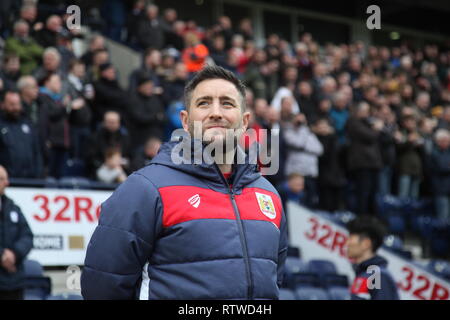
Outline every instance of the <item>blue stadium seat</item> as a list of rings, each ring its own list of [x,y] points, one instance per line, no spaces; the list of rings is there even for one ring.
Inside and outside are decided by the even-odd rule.
[[[285,288],[281,288],[279,292],[279,300],[296,300],[296,298],[294,292],[290,290]]]
[[[332,274],[325,274],[321,276],[322,287],[326,288],[337,287],[339,287],[348,288],[349,284],[349,281],[347,276],[346,275]]]
[[[63,177],[80,177],[85,176],[85,162],[81,159],[69,159],[64,163],[63,170]]]
[[[287,287],[291,288],[295,287],[294,280],[294,274],[308,271],[308,267],[307,263],[302,260],[298,257],[288,256],[285,263],[284,272],[283,287]]]
[[[84,177],[64,177],[59,180],[59,187],[65,189],[90,189],[91,185],[91,184],[90,180]]]
[[[50,294],[51,290],[51,279],[43,274],[43,269],[39,262],[32,260],[25,260],[24,263],[25,280],[24,295],[24,300],[43,300]]]
[[[49,295],[46,300],[83,300],[83,298],[81,295],[73,294],[67,294],[65,293],[63,294]]]
[[[300,249],[298,247],[288,246],[287,252],[287,256],[290,257],[302,258],[301,257]]]
[[[316,259],[312,259],[314,260],[310,260],[308,264],[309,272],[320,274],[320,275],[325,274],[336,274],[337,272],[336,267],[333,262],[332,262],[328,260]]]
[[[353,212],[349,211],[336,211],[334,214],[335,220],[338,224],[345,227],[348,223],[356,217],[356,216]]]
[[[450,281],[450,263],[449,261],[441,260],[431,260],[428,264],[426,268],[432,273],[439,276],[444,278]]]
[[[318,274],[306,272],[301,272],[303,273],[297,273],[293,275],[293,280],[291,288],[296,288],[317,287],[321,287],[321,283],[320,278]]]
[[[295,292],[296,296],[298,300],[329,300],[329,297],[327,293],[324,289],[318,288],[297,288]]]
[[[41,264],[38,261],[26,259],[25,261],[24,259],[24,271],[26,276],[43,276],[43,268]]]
[[[401,235],[406,231],[406,220],[402,214],[398,214],[390,213],[392,214],[388,214],[387,219],[389,232],[394,234]]]
[[[401,238],[395,235],[391,234],[391,235],[386,236],[384,240],[383,247],[384,248],[389,251],[401,256],[402,257],[406,259],[411,260],[412,258],[412,253],[409,251],[404,249],[403,246],[403,242]]]
[[[332,287],[327,290],[328,292],[329,298],[332,300],[350,300],[351,297],[349,288],[339,287]]]

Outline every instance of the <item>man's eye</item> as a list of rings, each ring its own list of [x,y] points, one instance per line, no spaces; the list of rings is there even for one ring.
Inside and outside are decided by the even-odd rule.
[[[203,106],[208,105],[208,102],[206,101],[200,101],[198,104],[198,106]]]
[[[225,101],[224,100],[223,105],[229,107],[234,107],[234,103],[233,103],[229,101]]]

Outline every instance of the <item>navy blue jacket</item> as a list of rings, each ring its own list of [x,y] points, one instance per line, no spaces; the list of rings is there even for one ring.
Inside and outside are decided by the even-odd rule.
[[[3,254],[4,249],[8,248],[14,252],[16,259],[16,266],[17,272],[13,273],[9,273],[0,264],[0,290],[15,290],[23,287],[25,278],[24,271],[23,261],[33,246],[33,234],[28,224],[19,207],[10,199],[4,195],[0,197],[2,204],[0,212],[0,258]]]
[[[42,161],[38,136],[39,135],[35,130],[31,123],[24,119],[14,120],[8,119],[5,115],[0,115],[0,164],[6,168],[10,177],[19,178],[38,178],[42,176]]]
[[[256,171],[256,164],[235,164],[230,186],[215,164],[174,164],[171,159],[171,152],[178,142],[170,142],[163,145],[159,153],[149,165],[131,175],[102,206],[99,223],[89,243],[81,280],[82,296],[88,299],[277,299],[282,279],[282,269],[286,257],[287,245],[286,221],[279,196],[274,187]]]
[[[355,271],[355,278],[351,290],[351,300],[399,300],[396,283],[387,269],[388,261],[379,256],[375,256],[353,267]],[[369,288],[369,283],[376,284],[376,282],[368,280],[369,277],[375,277],[375,272],[367,269],[371,266],[378,266],[380,271],[379,275],[380,277],[379,288]]]

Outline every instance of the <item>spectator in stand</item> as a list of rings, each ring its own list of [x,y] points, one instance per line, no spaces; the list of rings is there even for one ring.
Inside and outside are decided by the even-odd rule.
[[[171,34],[173,33],[173,29],[174,25],[177,20],[177,12],[175,9],[171,8],[166,8],[168,9],[165,9],[162,17],[160,20],[161,28],[163,29],[165,42],[165,47],[167,43],[167,39],[170,38]]]
[[[137,30],[137,37],[138,43],[143,50],[150,48],[154,48],[160,50],[163,48],[165,42],[164,35],[164,30],[161,24],[159,16],[159,7],[153,4],[149,4],[146,8],[145,17],[139,22]]]
[[[121,0],[110,0],[108,1],[104,1],[101,3],[100,12],[105,24],[104,29],[104,34],[109,38],[117,42],[121,42],[122,38],[122,29],[125,24],[126,17],[125,16],[125,2]]]
[[[414,115],[407,115],[402,118],[401,125],[401,133],[398,138],[397,145],[397,173],[399,177],[398,184],[398,196],[403,197],[407,197],[418,198],[419,194],[419,189],[423,171],[422,157],[424,141],[417,129],[417,121]]]
[[[184,48],[184,37],[185,29],[186,25],[184,21],[179,20],[174,22],[172,29],[172,31],[166,35],[166,45],[167,47],[176,49],[178,53],[181,53]]]
[[[89,143],[88,144],[88,149],[86,162],[90,176],[94,178],[96,175],[97,170],[102,164],[104,160],[107,149],[119,149],[124,159],[122,163],[127,163],[131,157],[131,141],[128,132],[125,127],[121,127],[121,118],[119,113],[114,111],[109,111],[104,114],[103,123],[96,132],[92,135]]]
[[[219,34],[218,34],[213,37],[212,41],[212,45],[209,49],[210,53],[210,56],[215,63],[217,65],[226,68],[228,67],[227,63],[228,57],[227,50],[226,52],[225,45],[225,39],[223,35]]]
[[[438,129],[435,134],[435,139],[436,145],[432,152],[429,171],[431,172],[432,187],[437,217],[450,223],[450,132],[445,129]]]
[[[305,115],[300,113],[294,117],[292,122],[284,129],[284,137],[288,151],[286,162],[286,167],[285,171],[287,176],[293,173],[300,173],[305,179],[305,184],[309,199],[308,198],[308,203],[315,207],[318,203],[317,178],[319,173],[318,162],[318,158],[323,154],[323,147],[316,135],[309,129]]]
[[[16,83],[20,76],[20,60],[18,56],[14,54],[8,54],[4,57],[4,61],[3,66],[1,71],[0,69],[0,80],[2,85],[0,88],[0,92],[3,90],[7,90],[11,89],[12,90],[16,89]]]
[[[392,190],[391,190],[393,174],[396,158],[396,139],[399,135],[399,133],[395,115],[388,105],[381,105],[376,113],[376,117],[381,120],[384,124],[379,136],[380,141],[379,142],[382,162],[382,166],[379,173],[378,182],[378,194],[382,196],[392,194]]]
[[[62,28],[62,20],[60,16],[56,15],[52,15],[47,18],[46,22],[45,27],[35,33],[33,37],[34,37],[38,44],[44,48],[51,47],[57,47],[57,37]]]
[[[345,175],[342,166],[340,157],[341,149],[337,141],[338,138],[333,128],[325,117],[317,120],[311,127],[311,129],[316,135],[323,147],[323,152],[319,159],[319,173],[318,180],[319,202],[319,208],[331,212],[344,209],[344,205],[343,201],[344,197],[344,189],[346,182]]]
[[[287,213],[287,202],[291,201],[297,204],[309,207],[308,198],[307,194],[305,190],[305,182],[304,178],[301,174],[297,173],[291,173],[283,183],[277,186],[280,196],[283,202],[283,208]]]
[[[130,95],[130,106],[129,110],[130,126],[129,126],[132,145],[132,150],[134,151],[143,146],[146,140],[151,137],[156,137],[163,141],[164,135],[164,128],[167,120],[164,107],[159,96],[155,95],[153,91],[154,85],[152,79],[144,72],[138,76],[136,90]]]
[[[69,95],[63,96],[61,77],[54,73],[49,75],[42,80],[42,86],[40,89],[40,98],[45,105],[48,111],[49,120],[48,137],[47,144],[49,151],[49,163],[48,174],[53,177],[58,179],[64,175],[64,167],[69,156],[69,150],[71,146],[70,133],[71,124],[86,123],[89,113],[85,112],[85,104],[83,99],[75,99],[71,101]]]
[[[62,29],[60,33],[58,34],[57,39],[57,44],[56,48],[60,54],[61,58],[61,73],[66,76],[69,70],[70,61],[76,59],[73,49],[72,42],[74,36],[66,29]]]
[[[127,42],[133,49],[138,49],[138,41],[136,36],[138,30],[138,26],[141,20],[144,19],[145,7],[145,0],[133,0],[133,6],[130,12],[128,13],[126,26],[127,32]]]
[[[188,74],[185,65],[181,62],[177,62],[174,66],[174,70],[172,76],[165,79],[162,84],[163,91],[162,98],[166,106],[174,102],[183,100],[184,88],[186,84],[188,78]]]
[[[105,41],[104,37],[102,35],[96,34],[90,39],[89,43],[89,47],[87,51],[82,55],[81,59],[85,64],[88,69],[93,63],[94,54],[99,50],[106,50]]]
[[[44,103],[39,95],[39,88],[36,79],[29,75],[20,77],[17,83],[17,87],[20,93],[24,115],[33,125],[38,134],[40,147],[40,151],[44,163],[48,163],[48,151],[46,146],[46,142],[48,137],[49,117],[47,105]]]
[[[311,84],[307,81],[301,81],[296,88],[299,90],[294,93],[296,100],[297,100],[302,111],[305,115],[308,122],[311,123],[315,118],[317,113],[316,110],[316,102],[314,98]]]
[[[27,2],[29,3],[23,4],[23,5],[20,10],[20,19],[21,19],[27,22],[29,27],[30,27],[30,34],[33,36],[35,32],[43,28],[43,23],[38,21],[37,18],[38,10],[37,12],[37,7],[35,3]]]
[[[86,150],[83,146],[85,145],[91,132],[90,131],[90,126],[92,119],[92,114],[91,105],[93,101],[95,93],[94,92],[93,85],[86,82],[86,72],[84,63],[80,60],[75,59],[70,62],[68,75],[67,79],[63,85],[66,94],[69,96],[72,103],[79,103],[85,106],[78,111],[83,113],[83,117],[79,117],[78,121],[73,121],[70,127],[71,146],[71,150],[70,154],[72,158],[80,159],[84,159]]]
[[[294,67],[289,67],[284,70],[282,82],[286,84],[279,88],[275,94],[270,104],[274,109],[280,110],[281,106],[281,99],[287,96],[292,97],[293,101],[293,112],[296,114],[300,112],[300,108],[293,94],[293,90],[294,90],[296,86],[296,82],[298,75],[297,69]]]
[[[93,53],[92,62],[92,64],[87,69],[87,78],[89,82],[93,82],[99,80],[100,76],[100,66],[103,64],[109,63],[110,61],[110,56],[108,50],[104,49],[99,49]]]
[[[93,83],[95,94],[94,102],[92,103],[93,111],[94,128],[99,123],[107,111],[115,111],[119,113],[125,124],[127,124],[127,120],[125,116],[127,113],[128,99],[128,95],[125,90],[121,88],[117,80],[115,67],[110,63],[105,63],[99,66],[100,76],[99,80]]]
[[[329,114],[332,120],[332,124],[338,136],[338,143],[342,145],[346,142],[346,132],[347,130],[346,125],[350,115],[348,109],[348,101],[346,96],[342,92],[338,92],[334,95],[333,99],[333,106]]]
[[[66,75],[61,67],[61,56],[57,49],[53,47],[45,48],[42,59],[43,59],[43,64],[33,71],[33,75],[39,83],[49,74],[52,73],[57,73],[62,79],[66,79]]]
[[[353,115],[348,120],[346,126],[349,142],[347,158],[347,166],[353,177],[357,202],[356,214],[375,214],[375,195],[377,191],[377,183],[379,171],[382,165],[379,141],[379,136],[384,124],[380,119],[373,120],[370,117],[370,108],[368,103],[364,102],[360,102],[355,106]]]
[[[0,122],[0,165],[4,166],[9,173],[11,177],[18,178],[39,178],[43,176],[43,168],[38,137],[33,125],[23,116],[23,111],[20,96],[17,92],[8,90],[4,95],[1,105]]]
[[[152,137],[145,142],[144,146],[137,151],[134,156],[131,163],[130,171],[133,172],[138,170],[149,164],[151,161],[157,154],[162,143],[160,139]]]
[[[257,49],[252,56],[244,74],[243,79],[244,83],[254,92],[255,98],[262,98],[266,99],[266,86],[261,70],[266,62],[267,60],[267,55],[263,49]]]
[[[186,33],[185,38],[185,48],[182,53],[182,60],[184,63],[188,72],[192,74],[202,69],[206,63],[206,59],[209,55],[209,51],[207,47],[201,43],[198,37],[195,33],[189,32],[191,33]]]
[[[41,59],[44,50],[34,39],[30,37],[29,32],[29,27],[27,23],[23,20],[18,20],[14,25],[14,35],[6,39],[5,48],[5,53],[13,53],[19,57],[21,66],[20,71],[22,75],[26,75],[31,73],[38,65]]]
[[[245,40],[246,41],[250,40],[254,40],[254,34],[253,27],[251,19],[247,18],[245,18],[240,21],[237,33],[243,36]]]
[[[145,51],[143,57],[142,66],[132,71],[129,77],[129,84],[128,91],[133,93],[137,86],[137,79],[142,73],[144,70],[153,81],[155,86],[160,86],[162,80],[160,77],[159,67],[160,69],[162,61],[162,56],[160,51],[154,48],[150,48]]]
[[[115,148],[106,150],[105,155],[104,163],[100,166],[96,172],[97,178],[100,182],[109,183],[107,184],[116,183],[121,183],[125,181],[127,177],[127,175],[124,170],[123,165],[122,157],[121,153],[119,149],[113,149]]]

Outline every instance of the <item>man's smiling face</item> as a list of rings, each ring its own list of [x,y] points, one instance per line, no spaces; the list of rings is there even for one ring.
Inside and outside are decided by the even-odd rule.
[[[209,79],[201,82],[196,86],[192,93],[189,106],[187,106],[187,111],[181,111],[182,127],[194,137],[194,122],[201,124],[201,132],[203,141],[206,143],[225,141],[227,136],[227,129],[231,129],[235,132],[242,134],[247,129],[249,118],[249,112],[242,112],[242,98],[234,84],[228,81],[221,79]]]

